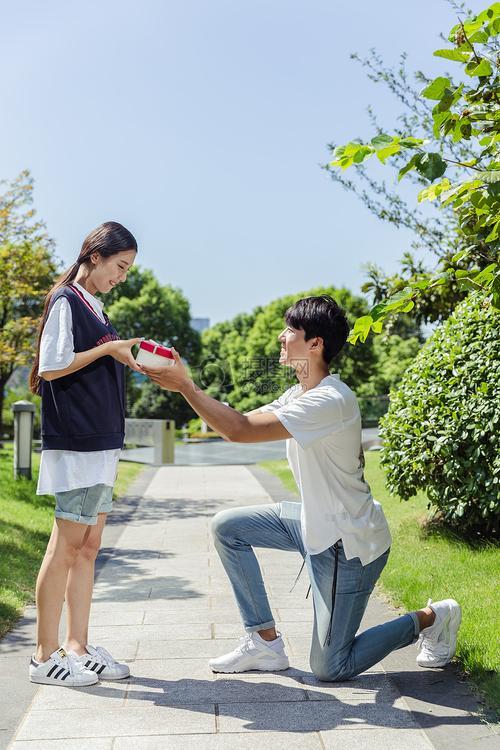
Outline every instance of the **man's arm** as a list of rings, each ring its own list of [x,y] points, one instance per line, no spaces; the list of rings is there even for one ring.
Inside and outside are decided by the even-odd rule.
[[[248,443],[289,439],[291,437],[278,418],[272,413],[259,413],[259,410],[255,410],[245,415],[213,399],[196,386],[192,380],[180,392],[200,417],[214,430],[218,432],[227,440],[233,442],[243,442]]]
[[[143,371],[155,382],[161,387],[176,392],[180,392],[198,415],[214,430],[223,436],[226,440],[234,442],[261,442],[287,439],[292,437],[274,414],[255,410],[246,414],[242,414],[230,407],[221,403],[205,394],[190,378],[177,352],[173,350],[176,364],[166,367],[156,368],[142,367]]]

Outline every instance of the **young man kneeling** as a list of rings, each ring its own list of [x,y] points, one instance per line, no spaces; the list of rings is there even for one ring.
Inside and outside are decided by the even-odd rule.
[[[213,520],[214,543],[233,587],[247,635],[235,650],[209,662],[213,671],[229,673],[253,670],[283,670],[289,666],[282,637],[276,629],[254,547],[300,551],[309,574],[314,610],[314,620],[310,658],[311,669],[321,681],[347,680],[371,667],[393,651],[419,640],[418,664],[427,667],[443,667],[453,656],[462,613],[458,604],[449,598],[356,634],[376,582],[386,564],[392,539],[381,505],[374,500],[363,473],[364,461],[361,445],[361,416],[355,395],[336,374],[330,374],[330,363],[346,343],[349,328],[345,315],[332,298],[326,295],[298,300],[285,314],[285,327],[278,337],[281,347],[279,364],[292,367],[299,382],[273,402],[244,415],[204,394],[190,378],[177,353],[175,366],[159,369],[143,368],[153,381],[165,389],[180,392],[203,420],[230,442],[256,442],[287,439],[287,457],[300,492],[302,503],[286,502],[221,511]]]

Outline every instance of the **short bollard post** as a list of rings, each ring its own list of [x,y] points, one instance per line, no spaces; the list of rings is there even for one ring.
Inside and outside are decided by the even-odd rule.
[[[154,460],[155,464],[174,464],[175,440],[175,420],[162,420],[160,424],[158,424],[158,432],[156,438],[154,452]]]
[[[14,418],[14,478],[25,477],[32,480],[32,450],[33,428],[35,409],[35,405],[27,400],[16,401],[12,406]]]

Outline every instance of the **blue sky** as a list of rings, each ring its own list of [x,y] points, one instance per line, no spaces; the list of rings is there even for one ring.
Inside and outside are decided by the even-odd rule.
[[[444,65],[430,55],[441,44],[437,34],[452,27],[456,17],[445,0],[357,2],[277,0],[88,0],[84,3],[71,0],[1,2],[0,50],[3,115],[0,119],[1,178],[12,178],[28,167],[36,180],[35,206],[56,241],[58,256],[69,266],[89,229],[108,219],[121,221],[137,236],[140,249],[139,263],[154,270],[160,280],[181,288],[190,301],[193,316],[209,316],[213,323],[285,294],[327,283],[358,290],[364,278],[361,265],[372,260],[393,271],[410,237],[374,219],[356,199],[334,184],[319,166],[328,159],[327,143],[371,134],[365,106],[372,103],[389,127],[400,110],[381,88],[371,83],[349,55],[376,47],[388,63],[396,63],[400,52],[407,51],[410,66],[437,75]],[[469,5],[475,12],[488,3],[470,0]]]

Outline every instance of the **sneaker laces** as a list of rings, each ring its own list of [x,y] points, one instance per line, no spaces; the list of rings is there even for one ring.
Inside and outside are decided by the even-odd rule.
[[[113,656],[104,647],[100,646],[91,647],[96,654],[100,656],[103,661],[105,662],[106,666],[112,666],[117,663]],[[91,656],[95,655],[89,652]]]
[[[250,644],[253,644],[252,636],[251,634],[247,634],[239,638],[239,644],[236,649],[238,651],[242,653],[250,651]]]
[[[78,672],[81,671],[81,665],[78,660],[73,657],[69,654],[66,654],[63,658],[58,652],[51,658],[59,665],[67,669],[72,677]]]

